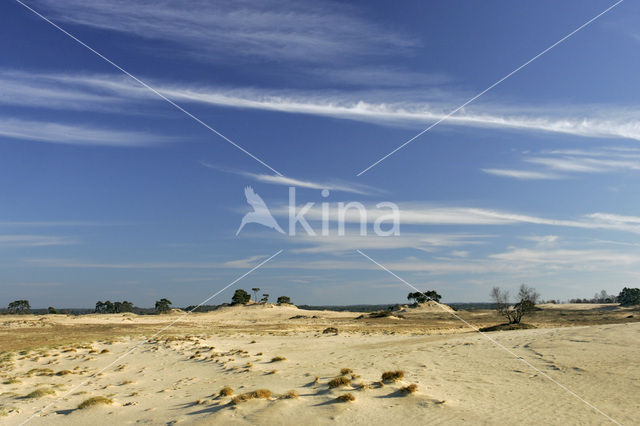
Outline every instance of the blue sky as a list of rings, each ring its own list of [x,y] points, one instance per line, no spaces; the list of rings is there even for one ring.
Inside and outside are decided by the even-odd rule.
[[[514,288],[524,282],[537,288],[544,298],[587,297],[602,289],[616,294],[624,285],[636,285],[640,269],[640,216],[637,183],[640,172],[640,80],[640,5],[624,2],[392,156],[358,177],[360,171],[613,4],[607,1],[379,2],[223,2],[38,0],[25,2],[273,168],[281,177],[119,71],[15,1],[0,4],[0,304],[27,297],[34,306],[90,307],[99,299],[127,299],[144,307],[165,296],[178,305],[196,304],[279,250],[284,252],[237,284],[242,288],[259,287],[272,296],[288,295],[298,304],[394,303],[405,299],[408,288],[354,251],[358,248],[421,289],[437,289],[447,301],[486,301],[492,285]],[[370,207],[381,201],[396,202],[402,211],[401,235],[394,237],[357,236],[357,223],[349,224],[347,236],[286,236],[252,223],[235,237],[242,215],[248,211],[243,187],[253,186],[285,229],[289,179],[296,180],[298,204],[358,201]],[[229,301],[232,288],[210,302]],[[332,193],[325,200],[319,193],[325,186]]]

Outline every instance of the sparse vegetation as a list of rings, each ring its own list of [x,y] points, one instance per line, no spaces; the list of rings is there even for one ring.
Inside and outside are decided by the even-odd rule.
[[[371,318],[382,318],[392,316],[392,312],[387,310],[383,311],[374,312],[370,313],[369,316]]]
[[[387,371],[382,374],[381,379],[382,382],[395,382],[402,379],[404,376],[404,372],[401,370],[397,370],[393,371]]]
[[[337,397],[336,400],[340,402],[350,402],[355,401],[355,397],[350,393],[345,393],[347,394],[343,394]]]
[[[251,391],[237,396],[232,399],[231,403],[235,405],[244,402],[248,401],[252,399],[269,399],[272,395],[272,391],[265,389],[258,389],[260,390]]]
[[[35,390],[28,394],[23,397],[29,399],[40,398],[48,395],[52,395],[55,394],[55,390],[48,388],[41,388]]]
[[[291,390],[286,393],[279,396],[279,399],[295,399],[299,397],[299,395],[295,390]]]
[[[349,378],[342,376],[329,380],[328,384],[329,388],[333,388],[350,385],[351,381]]]
[[[340,370],[340,374],[344,376],[353,373],[353,370],[349,368],[343,368]]]
[[[61,370],[56,373],[57,376],[62,376],[70,374],[72,374],[72,371],[68,370]]]
[[[400,393],[401,392],[409,394],[414,393],[416,392],[418,387],[417,386],[416,384],[411,384],[407,386],[400,389]]]
[[[330,334],[328,333],[338,334],[338,329],[334,327],[329,327],[323,330],[323,334]]]
[[[233,395],[233,388],[232,390],[229,386],[225,386],[220,390],[219,395],[220,396],[224,397]]]
[[[85,409],[93,407],[99,405],[109,405],[113,403],[114,402],[110,399],[106,397],[102,396],[96,396],[98,397],[94,397],[87,399],[77,406],[77,409]]]
[[[276,356],[271,359],[271,362],[278,362],[285,361],[286,359],[285,357],[281,356]]]

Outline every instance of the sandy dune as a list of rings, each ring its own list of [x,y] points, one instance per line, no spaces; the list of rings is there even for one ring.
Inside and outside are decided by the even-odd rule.
[[[227,307],[211,313],[194,315],[187,324],[194,333],[164,336],[147,342],[138,337],[94,340],[79,344],[4,353],[0,401],[3,424],[18,424],[52,401],[54,405],[30,422],[34,424],[63,424],[191,423],[200,424],[350,424],[393,423],[410,424],[438,423],[599,424],[607,423],[608,419],[478,333],[438,333],[369,331],[362,325],[347,332],[321,333],[326,324],[362,323],[358,313],[302,311],[294,307]],[[490,333],[491,337],[619,422],[627,425],[637,422],[640,388],[640,323],[621,323],[560,328],[546,328]],[[66,324],[127,323],[158,325],[167,321],[163,316],[91,315],[76,317],[63,316],[16,319],[45,325],[18,326],[46,329]],[[233,403],[234,396],[261,389],[271,390],[272,396]],[[95,396],[107,397],[112,403],[78,410],[77,406]],[[379,384],[383,371],[403,370],[404,378]],[[351,383],[330,389],[329,381],[344,375]],[[342,403],[336,398],[349,392],[356,400]],[[142,341],[140,348],[118,361],[114,360]],[[234,390],[231,396],[218,395],[225,385]],[[415,393],[401,391],[412,383],[418,385]],[[115,361],[113,365],[94,378],[89,377]],[[388,325],[411,320],[387,320]],[[284,396],[294,390],[294,399]],[[75,387],[90,378],[89,384]]]

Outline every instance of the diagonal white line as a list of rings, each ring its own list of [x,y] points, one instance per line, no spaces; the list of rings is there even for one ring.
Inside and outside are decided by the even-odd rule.
[[[122,359],[130,354],[144,343],[154,338],[162,333],[179,321],[186,317],[198,308],[212,299],[236,283],[280,254],[283,250],[282,249],[277,252],[248,271],[200,303],[189,311],[185,313],[157,332],[150,337],[144,339],[135,345],[126,352],[104,367],[100,370],[88,377],[87,379],[70,390],[66,392],[19,424],[21,426],[28,422],[38,415],[42,413],[59,401],[61,399],[69,395],[86,384],[92,379],[109,368]]]
[[[462,322],[482,335],[497,346],[504,350],[561,388],[574,397],[593,409],[597,412],[602,415],[615,424],[620,425],[622,424],[620,423],[586,400],[536,367],[528,361],[515,353],[494,339],[490,336],[455,313],[448,310],[438,302],[435,303],[444,311],[451,314]],[[364,253],[360,250],[355,250],[361,255],[375,264],[388,273],[419,293],[423,292],[387,268]]]
[[[282,174],[248,151],[244,148],[221,133],[161,93],[140,79],[130,73],[85,43],[55,23],[20,0],[14,0],[18,3],[72,39],[135,81],[161,98],[186,115],[218,136],[223,139],[279,176],[283,176]]]
[[[624,1],[620,0],[615,3],[571,32],[524,63],[500,79],[447,114],[393,150],[357,174],[357,176],[360,176],[389,157],[405,147],[424,134],[462,109],[518,72],[572,36],[589,25]]]

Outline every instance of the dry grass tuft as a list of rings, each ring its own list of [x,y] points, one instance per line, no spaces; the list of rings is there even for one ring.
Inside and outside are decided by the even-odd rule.
[[[271,359],[271,362],[277,362],[284,361],[287,359],[284,357],[280,356],[276,356]]]
[[[20,384],[23,382],[16,378],[10,378],[6,380],[2,383],[7,385],[14,384]]]
[[[48,368],[35,368],[30,370],[25,374],[28,376],[34,375],[34,374],[38,376],[52,376],[54,373],[52,369]]]
[[[277,374],[278,370],[274,369],[274,370],[269,371],[264,374],[270,375]]]
[[[352,382],[349,378],[341,376],[330,381],[328,383],[329,388],[334,388],[348,385]]]
[[[407,386],[400,389],[400,393],[401,392],[409,394],[414,393],[416,392],[418,387],[417,386],[416,384],[411,384]]]
[[[401,370],[397,370],[393,371],[388,371],[383,373],[380,379],[384,382],[395,382],[402,379],[404,376],[404,372]]]
[[[87,399],[80,404],[78,405],[77,409],[86,409],[94,406],[101,405],[109,405],[113,403],[114,402],[110,399],[106,397],[102,396],[96,396],[98,397],[94,397]]]
[[[57,376],[62,376],[70,374],[73,374],[72,371],[68,370],[61,370],[56,373]]]
[[[233,391],[229,386],[225,386],[220,390],[219,395],[224,397],[233,395]]]
[[[350,402],[355,401],[355,397],[350,393],[346,393],[337,397],[336,400],[340,402]]]
[[[107,349],[102,349],[104,350],[100,351],[100,354],[108,353],[111,352]]]
[[[272,395],[272,391],[265,389],[259,389],[259,390],[248,392],[237,396],[232,399],[231,403],[235,405],[253,399],[269,399]]]
[[[31,399],[36,398],[40,398],[44,396],[51,395],[55,394],[55,391],[53,389],[41,388],[35,390],[28,394],[23,397],[26,398]]]
[[[299,397],[299,395],[295,390],[291,390],[286,393],[279,396],[279,399],[295,399]]]
[[[372,389],[372,386],[369,384],[363,383],[359,383],[354,385],[358,390],[365,390]]]
[[[343,368],[340,370],[340,374],[344,376],[348,375],[353,373],[353,370],[349,368]]]

